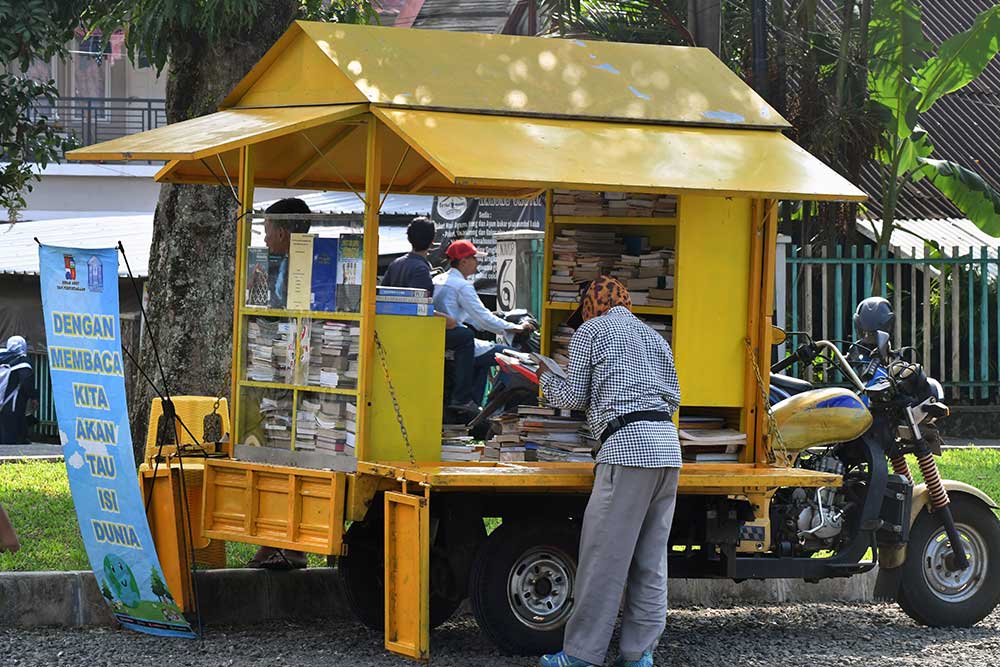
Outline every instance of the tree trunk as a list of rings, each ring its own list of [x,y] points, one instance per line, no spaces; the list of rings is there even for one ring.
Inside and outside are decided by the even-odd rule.
[[[149,263],[147,322],[141,348],[140,365],[161,391],[176,395],[228,396],[230,384],[236,215],[236,200],[229,187],[176,185],[164,184],[161,189],[154,219],[154,232]],[[166,103],[167,122],[176,122],[216,111],[221,101],[292,22],[299,3],[293,0],[264,0],[252,29],[225,34],[211,43],[195,31],[177,35],[171,47]],[[139,384],[130,402],[130,416],[136,461],[143,459],[151,399],[158,395],[146,382]],[[165,387],[154,351],[154,343],[166,380]],[[235,185],[238,175],[229,174]]]

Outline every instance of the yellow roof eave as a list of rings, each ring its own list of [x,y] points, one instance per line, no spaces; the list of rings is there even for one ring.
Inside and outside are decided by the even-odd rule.
[[[507,187],[639,191],[808,200],[864,201],[866,194],[778,131],[675,126],[558,119],[547,119],[394,109],[372,106],[372,112],[457,186],[497,189]]]
[[[127,160],[199,160],[244,146],[261,142],[362,114],[368,112],[368,104],[342,104],[307,107],[290,107],[225,110],[136,134],[129,135],[67,152],[67,159],[75,161]]]

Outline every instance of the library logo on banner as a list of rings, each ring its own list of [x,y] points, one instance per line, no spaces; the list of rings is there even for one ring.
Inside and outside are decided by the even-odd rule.
[[[104,287],[103,276],[103,266],[99,258],[92,255],[88,261],[88,290],[95,292],[102,292]]]
[[[65,275],[64,281],[76,281],[76,267],[75,256],[66,253],[63,257],[64,261]]]

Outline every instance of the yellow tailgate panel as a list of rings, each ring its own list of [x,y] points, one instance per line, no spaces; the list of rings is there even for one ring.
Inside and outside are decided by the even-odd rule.
[[[679,247],[677,251],[675,356],[682,397],[682,405],[743,407],[746,352],[744,341],[747,333],[751,203],[749,199],[731,199],[685,196],[680,203]]]
[[[205,536],[219,539],[302,550],[313,553],[339,555],[342,543],[346,478],[345,473],[226,460],[210,460],[206,461],[203,523]]]
[[[385,494],[385,645],[388,650],[412,658],[426,660],[429,656],[429,507],[426,497],[390,492]]]

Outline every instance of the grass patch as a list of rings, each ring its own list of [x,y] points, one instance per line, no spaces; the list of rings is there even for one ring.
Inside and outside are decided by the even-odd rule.
[[[85,570],[89,565],[78,528],[76,515],[69,489],[65,468],[62,463],[26,462],[0,465],[0,501],[6,509],[21,539],[22,549],[16,554],[0,553],[0,571]],[[944,478],[962,481],[977,487],[996,500],[1000,500],[1000,450],[961,449],[947,451],[937,461]],[[227,566],[242,567],[253,556],[257,546],[230,542],[227,546]],[[309,566],[326,566],[326,556],[308,554]],[[499,518],[486,518],[484,522],[489,534],[500,524]],[[918,482],[922,481],[919,470],[911,460],[911,467]]]

